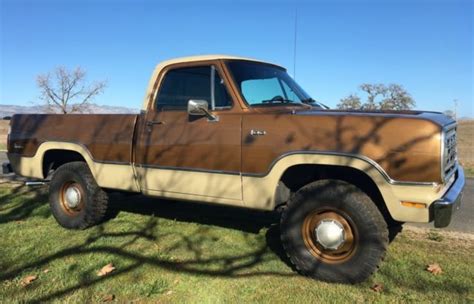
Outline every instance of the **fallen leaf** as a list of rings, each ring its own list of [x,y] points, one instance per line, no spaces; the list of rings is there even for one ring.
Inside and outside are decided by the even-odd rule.
[[[177,280],[174,280],[173,284],[178,284],[179,283],[179,279],[175,279]]]
[[[24,287],[28,286],[29,285],[38,278],[36,275],[30,275],[25,277],[21,280],[20,284]]]
[[[171,290],[168,291],[164,294],[169,295],[170,295],[174,292]]]
[[[376,292],[382,292],[384,287],[383,288],[383,284],[381,283],[375,283],[370,289]]]
[[[47,273],[51,271],[47,268],[48,269],[44,269],[43,272],[44,273],[46,274]]]
[[[97,276],[104,276],[110,273],[116,269],[113,265],[114,264],[110,263],[101,268],[101,269],[98,273],[97,271]]]
[[[114,300],[115,299],[115,295],[111,294],[106,296],[102,299],[102,302],[110,302]]]
[[[439,264],[435,263],[433,264],[429,264],[426,269],[428,271],[434,275],[437,275],[442,273],[442,270]]]

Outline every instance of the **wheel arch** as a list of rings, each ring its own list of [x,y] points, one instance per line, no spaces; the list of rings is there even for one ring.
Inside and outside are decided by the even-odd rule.
[[[391,181],[387,174],[372,160],[367,159],[363,156],[316,153],[295,153],[279,158],[265,176],[243,176],[244,201],[246,206],[267,210],[274,210],[282,201],[280,196],[282,191],[278,189],[284,181],[298,177],[295,185],[289,185],[289,189],[298,186],[302,186],[313,181],[317,178],[348,179],[344,175],[349,173],[349,182],[355,183],[369,193],[371,197],[384,213],[389,215],[394,218],[401,218],[400,205],[398,198],[393,191]],[[300,177],[308,175],[306,170],[310,170],[309,178],[300,180]]]
[[[395,222],[388,209],[384,198],[376,182],[364,171],[354,167],[348,166],[329,164],[296,164],[288,167],[283,173],[276,188],[275,201],[275,206],[286,203],[281,200],[285,198],[280,194],[286,192],[280,187],[288,187],[289,193],[293,193],[308,184],[320,180],[340,180],[346,182],[355,186],[368,195],[382,214],[388,223]]]
[[[141,192],[137,182],[133,168],[131,164],[120,164],[101,162],[94,160],[89,150],[82,144],[66,142],[47,142],[40,145],[34,157],[29,160],[24,160],[25,167],[31,167],[33,174],[30,175],[37,178],[46,178],[51,161],[55,157],[60,156],[58,164],[60,165],[68,162],[77,161],[84,161],[88,166],[94,178],[100,187],[105,188],[135,192]]]
[[[62,165],[72,162],[77,161],[81,161],[87,163],[85,157],[79,152],[74,150],[66,149],[53,149],[55,148],[45,151],[42,157],[42,170],[43,178],[47,178],[51,170],[55,170]]]

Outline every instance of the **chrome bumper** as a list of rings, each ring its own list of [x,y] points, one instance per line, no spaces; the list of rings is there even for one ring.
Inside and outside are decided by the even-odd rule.
[[[459,209],[461,204],[463,194],[463,190],[465,182],[464,171],[462,167],[458,166],[457,168],[455,181],[444,195],[443,197],[435,201],[431,204],[430,215],[430,221],[434,221],[434,226],[437,228],[441,228],[446,227],[450,224],[453,213]]]

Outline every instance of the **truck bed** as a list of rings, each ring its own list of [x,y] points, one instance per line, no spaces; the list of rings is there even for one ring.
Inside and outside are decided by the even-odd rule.
[[[11,125],[12,132],[9,139],[8,148],[9,153],[13,153],[20,154],[25,157],[30,157],[34,156],[39,146],[44,142],[63,142],[76,143],[86,147],[94,161],[112,163],[131,163],[134,128],[137,117],[135,114],[72,114],[68,115],[58,114],[21,114],[12,116]]]

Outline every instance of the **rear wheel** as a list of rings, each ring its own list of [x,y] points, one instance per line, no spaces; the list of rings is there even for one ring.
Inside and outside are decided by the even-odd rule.
[[[107,210],[108,196],[97,184],[86,163],[82,162],[72,162],[60,166],[53,174],[49,187],[49,197],[50,205],[53,215],[59,224],[64,227],[70,229],[84,229],[99,223],[103,218]]]
[[[368,196],[356,187],[343,181],[333,180],[322,180],[310,184],[302,188],[295,194],[282,214],[281,223],[282,243],[289,258],[299,272],[312,278],[331,282],[348,283],[355,283],[363,281],[369,277],[377,268],[384,256],[388,242],[388,231],[386,223],[381,213]]]

